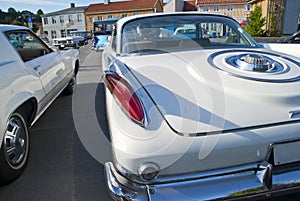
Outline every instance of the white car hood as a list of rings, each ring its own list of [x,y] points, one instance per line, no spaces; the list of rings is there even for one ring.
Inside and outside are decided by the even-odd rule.
[[[273,53],[267,53],[265,49],[238,49],[236,50],[193,50],[189,51],[157,54],[122,57],[121,59],[132,71],[141,82],[152,97],[155,103],[160,109],[169,125],[172,129],[181,134],[192,134],[203,135],[209,132],[231,132],[236,129],[249,128],[256,128],[300,119],[300,83],[299,79],[300,73],[299,62],[295,61],[288,57],[279,56]],[[242,55],[244,54],[261,54],[276,61],[279,65],[280,71],[276,72],[253,72],[246,70],[237,68],[233,65],[230,65],[230,59],[237,55]]]

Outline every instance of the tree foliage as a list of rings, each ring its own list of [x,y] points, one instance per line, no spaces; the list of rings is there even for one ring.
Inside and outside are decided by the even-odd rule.
[[[251,11],[249,16],[247,20],[250,22],[245,26],[245,29],[251,36],[255,37],[259,36],[263,36],[265,35],[265,31],[263,28],[266,22],[266,18],[264,17],[262,17],[262,8],[259,6],[258,6],[252,11]]]
[[[35,15],[34,13],[33,13],[27,10],[20,11],[16,11],[14,8],[10,7],[8,10],[8,12],[5,12],[0,9],[0,24],[11,24],[15,25],[28,26],[28,21],[29,17],[32,18],[33,26],[32,30],[36,32],[38,28],[37,24],[40,23],[41,23],[41,15],[44,14],[42,10],[40,8]]]
[[[40,16],[44,14],[42,10],[40,8],[35,15],[36,22],[42,23],[42,19],[43,18]]]

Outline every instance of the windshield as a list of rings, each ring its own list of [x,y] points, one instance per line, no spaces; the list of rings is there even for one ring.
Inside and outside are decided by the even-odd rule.
[[[131,53],[145,51],[160,51],[181,50],[189,48],[208,48],[241,47],[258,47],[258,45],[241,27],[238,23],[231,19],[223,16],[199,15],[176,15],[172,16],[168,15],[169,16],[160,16],[143,18],[131,21],[124,25],[122,31],[122,36],[121,53]]]

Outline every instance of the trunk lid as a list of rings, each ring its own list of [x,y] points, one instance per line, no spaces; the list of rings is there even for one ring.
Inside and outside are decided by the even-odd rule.
[[[194,50],[182,52],[176,52],[157,54],[152,54],[128,57],[122,57],[121,59],[132,71],[152,97],[155,103],[159,108],[168,124],[173,130],[183,135],[187,134],[202,135],[212,132],[226,131],[230,132],[237,129],[271,125],[294,120],[299,119],[300,87],[299,77],[300,75],[299,63],[295,61],[290,57],[269,52],[264,49],[254,49],[245,50],[238,49],[234,50],[223,50],[219,51],[211,50]],[[262,64],[261,68],[257,68],[258,64]],[[270,66],[267,62],[273,62]]]

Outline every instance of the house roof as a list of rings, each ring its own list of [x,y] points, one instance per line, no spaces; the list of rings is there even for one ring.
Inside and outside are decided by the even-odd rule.
[[[62,10],[49,13],[41,15],[43,16],[41,17],[47,17],[51,16],[64,15],[78,13],[82,13],[89,7],[87,6],[83,6],[79,7],[72,7]]]
[[[238,3],[247,3],[248,0],[198,0],[198,3],[199,5],[204,4],[224,4],[233,3],[231,4]]]
[[[195,11],[196,9],[196,0],[186,0],[188,1],[184,1],[184,4],[183,11]]]
[[[161,0],[127,0],[129,1],[111,2],[107,4],[102,3],[94,4],[90,4],[86,10],[85,9],[85,13],[101,12],[112,11],[121,10],[140,9],[154,8],[157,3],[161,3],[160,4],[162,7],[162,3]]]
[[[249,4],[257,2],[259,0],[247,0],[247,4],[248,2]]]

